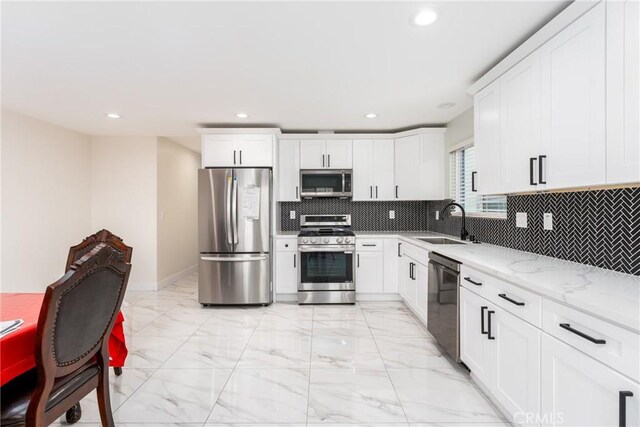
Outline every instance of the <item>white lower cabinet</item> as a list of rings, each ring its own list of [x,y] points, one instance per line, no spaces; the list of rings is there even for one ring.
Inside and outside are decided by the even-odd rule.
[[[489,340],[487,339],[486,318],[489,304],[485,299],[462,287],[460,289],[460,355],[461,359],[467,366],[478,380],[484,384],[488,384],[491,373],[491,365]]]
[[[428,266],[428,251],[419,247],[406,242],[401,242],[397,252],[401,255],[399,266],[399,276],[400,296],[406,304],[413,312],[426,326],[427,322]]]
[[[297,238],[286,239],[276,239],[275,266],[275,290],[277,294],[297,294],[298,270],[299,262],[297,250]]]
[[[578,426],[582,427],[593,426],[640,426],[640,386],[608,367],[553,337],[543,334],[542,341],[541,409],[540,414],[544,419],[541,424],[555,426]]]
[[[382,293],[384,288],[384,253],[381,251],[361,251],[356,254],[356,288],[358,293]]]

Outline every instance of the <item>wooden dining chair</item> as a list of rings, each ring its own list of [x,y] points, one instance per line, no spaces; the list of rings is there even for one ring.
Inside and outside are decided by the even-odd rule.
[[[104,243],[108,245],[121,254],[125,263],[131,263],[133,248],[124,244],[122,239],[109,231],[105,229],[103,229],[87,237],[80,243],[70,248],[65,268],[65,271],[68,271],[71,265],[78,260],[84,255],[92,250],[97,244]]]
[[[105,243],[100,243],[88,253],[72,264],[65,275],[47,288],[39,317],[36,336],[36,368],[16,378],[3,386],[1,390],[1,426],[6,427],[44,427],[54,422],[65,412],[93,390],[97,389],[97,397],[102,426],[114,427],[109,395],[108,338],[121,306],[128,282],[131,265],[123,260],[122,254]]]

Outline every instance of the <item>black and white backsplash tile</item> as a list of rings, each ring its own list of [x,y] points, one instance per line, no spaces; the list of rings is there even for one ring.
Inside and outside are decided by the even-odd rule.
[[[479,241],[596,266],[640,276],[640,187],[603,190],[507,196],[507,219],[467,218],[467,228]],[[456,216],[437,221],[434,213],[445,206],[446,202],[429,202],[429,230],[459,236],[461,218]],[[516,228],[516,212],[527,212],[528,228]],[[543,213],[553,213],[553,230],[543,230]]]
[[[479,241],[591,265],[640,276],[640,187],[603,190],[507,196],[507,219],[467,217],[467,229]],[[448,201],[414,202],[357,202],[335,199],[313,199],[300,202],[280,202],[281,228],[284,232],[299,230],[301,214],[344,213],[351,214],[354,231],[432,231],[456,236],[460,234],[461,217],[455,216],[435,221],[435,211],[443,208]],[[527,212],[528,228],[516,228],[516,212]],[[543,230],[543,213],[553,213],[553,230]],[[289,220],[289,210],[296,210],[296,220]],[[389,220],[389,210],[395,210],[396,220]]]
[[[348,200],[329,198],[325,199],[309,199],[298,202],[280,202],[281,224],[281,231],[295,231],[300,229],[300,215],[311,214],[352,214],[352,228],[357,231],[428,231],[428,202],[418,201],[355,202]],[[296,211],[296,219],[290,220],[289,214],[291,210]],[[396,219],[389,219],[389,210],[394,210]]]

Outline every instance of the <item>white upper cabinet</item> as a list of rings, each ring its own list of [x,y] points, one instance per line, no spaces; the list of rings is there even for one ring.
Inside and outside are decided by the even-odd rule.
[[[424,199],[424,193],[422,188],[421,169],[421,147],[419,135],[414,135],[401,138],[395,140],[395,171],[394,175],[395,179],[395,187],[394,192],[397,200],[417,200]]]
[[[501,176],[501,190],[508,193],[526,190],[531,191],[540,186],[537,179],[540,136],[540,61],[539,53],[535,52],[511,69],[500,78],[500,92],[501,160],[500,164]],[[479,176],[485,174],[487,169],[496,166],[487,163],[485,169],[479,169]]]
[[[394,140],[355,140],[353,147],[353,171],[354,175],[353,194],[353,200],[359,201],[366,200],[391,200],[395,199],[394,175]]]
[[[546,189],[604,184],[606,180],[605,111],[605,1],[596,6],[546,43],[540,50],[542,77],[542,126],[541,145],[538,151],[539,162],[543,162],[538,182],[546,182]]]
[[[352,169],[352,140],[343,140],[334,139],[326,141],[327,168],[336,169]]]
[[[322,140],[311,139],[300,141],[300,169],[352,169],[352,140]]]
[[[321,169],[326,167],[326,140],[315,140],[300,140],[300,169]]]
[[[429,133],[420,135],[421,143],[421,162],[420,175],[422,191],[422,200],[441,200],[445,198],[444,165],[445,154],[444,141],[444,133]]]
[[[640,2],[635,0],[607,2],[607,83],[606,87],[607,97],[607,184],[634,183],[640,182],[640,112],[640,48]]]
[[[495,194],[501,191],[501,175],[500,116],[500,81],[495,81],[478,93],[474,99],[474,141],[476,157],[476,169],[483,171],[476,176],[476,189],[481,194]]]
[[[233,134],[207,134],[202,136],[202,167],[273,167],[273,135],[269,134],[243,135]]]
[[[278,201],[300,201],[300,144],[299,140],[290,140],[284,139],[279,141],[278,160]]]

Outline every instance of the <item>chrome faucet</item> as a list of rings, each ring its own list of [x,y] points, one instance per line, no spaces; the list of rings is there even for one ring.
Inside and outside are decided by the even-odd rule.
[[[456,202],[452,201],[445,206],[442,210],[441,214],[444,219],[449,208],[454,206],[458,207],[461,211],[462,217],[462,221],[460,237],[462,241],[466,240],[469,235],[468,231],[466,229],[466,214],[463,206]]]

